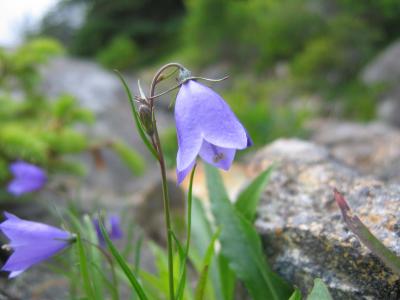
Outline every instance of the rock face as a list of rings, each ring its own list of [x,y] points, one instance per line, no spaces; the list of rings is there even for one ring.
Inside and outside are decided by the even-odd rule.
[[[259,206],[256,226],[264,240],[266,253],[275,270],[306,293],[312,286],[313,278],[320,277],[329,287],[334,299],[400,299],[400,278],[394,274],[374,255],[346,228],[334,199],[332,190],[335,186],[344,194],[353,210],[370,230],[388,247],[400,256],[400,185],[388,184],[371,177],[361,175],[358,171],[335,158],[327,148],[312,143],[299,140],[279,140],[257,152],[250,165],[254,172],[263,169],[273,163],[277,164]]]
[[[90,201],[94,199],[100,199],[100,201],[114,205],[122,201],[115,201],[124,197],[148,186],[147,182],[153,183],[153,178],[158,170],[156,164],[150,159],[150,155],[140,139],[132,119],[130,107],[123,87],[117,76],[110,70],[106,70],[94,62],[66,57],[59,57],[49,62],[42,70],[43,79],[42,88],[46,95],[53,98],[65,93],[72,95],[76,98],[80,105],[92,111],[96,117],[96,121],[87,134],[94,139],[103,139],[122,140],[141,153],[145,158],[149,158],[148,169],[144,177],[134,177],[130,171],[112,151],[106,150],[102,151],[102,158],[104,159],[106,168],[99,170],[92,156],[88,154],[79,157],[88,171],[87,177],[83,181],[67,183],[71,190],[80,190],[81,197]],[[169,128],[173,123],[172,113],[161,108],[157,112],[157,119],[160,129]],[[133,93],[136,93],[137,77],[124,76]]]
[[[400,80],[400,40],[395,42],[381,53],[380,55],[369,64],[367,66],[362,73],[362,80],[367,84],[372,85],[383,84],[386,88],[387,92],[382,95],[381,103],[379,107],[378,113],[381,119],[386,121],[393,125],[400,126],[400,90],[399,86]]]
[[[312,134],[311,139],[320,145],[327,147],[333,157],[339,161],[347,165],[365,175],[375,176],[381,180],[389,182],[400,182],[400,130],[385,124],[376,122],[367,124],[348,123],[335,121],[317,121],[311,127]]]

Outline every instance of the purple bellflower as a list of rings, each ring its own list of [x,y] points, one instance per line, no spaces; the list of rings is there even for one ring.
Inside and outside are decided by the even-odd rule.
[[[175,117],[179,149],[177,155],[177,176],[178,184],[180,184],[195,165],[197,154],[206,162],[224,170],[228,170],[232,164],[236,151],[247,148],[253,144],[246,131],[222,97],[209,88],[193,80],[189,80],[182,84],[177,96],[175,106]]]
[[[122,238],[123,237],[123,233],[121,227],[120,220],[119,216],[115,215],[110,215],[106,220],[105,224],[104,224],[108,234],[111,240],[117,240]],[[101,232],[99,224],[99,221],[96,217],[93,221],[94,226],[96,231],[99,243],[102,248],[105,244],[105,240],[104,237]]]
[[[8,245],[3,245],[3,249],[13,250],[11,255],[1,270],[10,272],[9,278],[12,278],[20,274],[30,267],[47,259],[69,246],[75,239],[74,235],[70,233],[54,227],[41,223],[23,220],[10,213],[4,212],[6,220],[0,224],[0,229],[7,237],[10,241]]]
[[[42,188],[45,184],[47,180],[47,176],[44,170],[32,164],[22,161],[18,161],[11,164],[9,168],[14,177],[12,181],[8,185],[7,191],[15,196],[20,196],[26,193],[36,191]]]

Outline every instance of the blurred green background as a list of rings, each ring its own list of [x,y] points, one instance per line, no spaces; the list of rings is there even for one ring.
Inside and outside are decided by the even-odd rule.
[[[359,1],[343,0],[164,0],[64,0],[43,19],[40,31],[34,34],[50,36],[60,40],[67,48],[71,54],[95,59],[107,68],[134,71],[144,67],[157,65],[172,60],[177,60],[198,70],[217,65],[232,76],[224,94],[254,137],[256,144],[260,145],[282,135],[301,135],[305,133],[302,126],[306,120],[315,115],[343,117],[360,120],[369,120],[374,118],[376,110],[376,98],[383,87],[366,86],[360,81],[359,74],[362,69],[377,53],[400,35],[400,2],[396,0]],[[61,10],[68,12],[74,6],[83,4],[86,8],[85,18],[79,27],[67,28],[68,19],[60,20]]]
[[[28,45],[39,38],[47,37],[56,40],[67,55],[93,60],[109,70],[118,69],[130,74],[140,74],[170,61],[180,61],[196,74],[213,77],[221,77],[229,73],[230,79],[220,84],[213,85],[226,99],[250,133],[257,148],[278,137],[307,135],[307,123],[314,118],[336,118],[363,121],[373,120],[376,116],[378,98],[386,89],[381,85],[367,85],[359,78],[363,68],[381,51],[400,36],[400,0],[356,1],[344,0],[114,0],[61,0],[43,17],[38,28],[27,28],[25,38]],[[17,67],[10,72],[23,82],[28,80],[24,88],[31,96],[34,92],[34,72],[21,72]],[[171,167],[174,160],[176,148],[174,128],[163,133]],[[86,122],[90,119],[88,113],[74,110],[73,117],[65,125],[69,122]],[[60,99],[59,105],[48,108],[55,114],[67,104],[73,109],[72,100]],[[54,143],[50,135],[39,134],[46,137],[42,144],[28,143],[40,148],[52,143],[59,147],[63,144],[58,141]],[[82,144],[69,150],[79,151],[88,147]],[[77,15],[83,16],[77,21],[73,18]],[[49,161],[37,156],[38,161]],[[57,149],[64,153],[70,151],[65,149]],[[40,56],[40,49],[34,53]],[[0,159],[0,180],[2,176]]]

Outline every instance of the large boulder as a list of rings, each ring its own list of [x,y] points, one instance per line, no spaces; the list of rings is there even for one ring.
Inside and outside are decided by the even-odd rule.
[[[328,149],[310,142],[293,139],[281,139],[260,150],[253,158],[250,167],[255,173],[274,163],[276,166],[260,203],[256,226],[264,241],[266,253],[274,269],[289,281],[296,285],[305,293],[310,290],[314,278],[319,277],[326,283],[335,299],[400,299],[400,279],[360,242],[354,234],[348,230],[342,219],[340,212],[334,200],[332,191],[335,187],[344,193],[354,211],[379,239],[396,254],[400,255],[400,184],[387,184],[370,176],[363,176],[354,168],[335,158]]]
[[[311,139],[318,144],[326,147],[334,158],[359,172],[364,175],[369,175],[374,176],[384,181],[395,182],[400,182],[400,131],[396,128],[380,122],[375,122],[364,124],[345,122],[320,120],[314,122],[311,126]]]
[[[378,111],[379,117],[389,123],[400,127],[400,90],[399,86],[400,82],[400,39],[388,47],[366,66],[361,75],[363,81],[369,85],[384,85],[386,92],[382,94]]]

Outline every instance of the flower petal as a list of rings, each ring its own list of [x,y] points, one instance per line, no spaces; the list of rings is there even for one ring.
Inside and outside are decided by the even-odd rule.
[[[30,243],[34,243],[38,241],[59,239],[60,240],[67,240],[72,236],[67,232],[62,230],[55,227],[44,224],[20,219],[15,216],[11,214],[7,213],[6,215],[8,219],[0,224],[0,229],[7,237],[11,241],[11,246]]]
[[[10,171],[15,176],[8,186],[8,192],[16,196],[20,196],[20,195],[38,190],[46,183],[47,177],[45,171],[40,168],[36,166],[22,161],[18,161],[10,165]]]
[[[181,94],[181,102],[185,102],[187,107],[187,113],[191,119],[195,121],[196,125],[200,127],[200,131],[204,139],[213,144],[221,147],[228,148],[243,149],[247,147],[247,135],[245,130],[228,105],[220,96],[211,89],[193,80],[189,80],[187,83],[183,84],[178,95]],[[177,105],[178,103],[178,96],[177,98]]]
[[[193,160],[193,162],[185,169],[181,171],[180,172],[177,168],[177,183],[178,185],[182,183],[182,182],[185,178],[190,172],[194,166],[196,161],[197,160]]]
[[[179,91],[176,99],[175,108],[175,119],[177,131],[178,145],[179,147],[177,157],[177,168],[181,171],[187,168],[195,159],[201,147],[202,139],[201,129],[199,125],[200,120],[196,116],[198,115],[193,110],[193,103],[190,95],[184,87],[183,89],[184,84]]]
[[[123,234],[120,223],[120,218],[116,215],[111,215],[109,219],[111,227],[110,236],[111,239],[121,239],[123,236]]]
[[[201,148],[199,153],[202,159],[208,163],[222,169],[227,170],[229,169],[233,161],[235,155],[236,149],[226,148],[216,146],[204,140]]]
[[[38,240],[35,244],[31,243],[21,246],[13,247],[14,251],[9,258],[6,263],[2,268],[3,271],[23,271],[35,264],[39,263],[51,257],[68,246],[68,241],[55,240],[49,241],[45,241]],[[13,274],[9,274],[12,275],[17,275]]]

